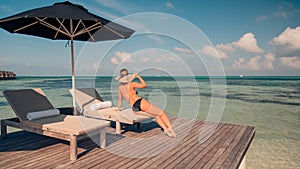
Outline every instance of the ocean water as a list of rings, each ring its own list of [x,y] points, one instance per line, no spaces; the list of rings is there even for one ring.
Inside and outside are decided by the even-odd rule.
[[[211,118],[216,121],[256,126],[256,134],[251,146],[247,154],[247,168],[253,169],[260,168],[300,168],[300,81],[300,77],[226,77],[226,79],[219,77],[210,78],[206,77],[146,77],[144,78],[148,85],[146,89],[139,90],[139,94],[165,110],[171,116],[183,116],[205,120]],[[56,107],[68,107],[72,105],[72,101],[71,96],[68,91],[71,87],[71,77],[20,77],[16,80],[0,81],[0,118],[16,117],[2,94],[3,90],[13,89],[34,88],[42,88],[51,102]],[[94,79],[87,77],[81,77],[76,79],[77,87],[95,87],[104,100],[111,100],[116,104],[117,94],[116,90],[119,83],[113,81],[111,77],[98,77]],[[9,128],[10,133],[16,130]]]

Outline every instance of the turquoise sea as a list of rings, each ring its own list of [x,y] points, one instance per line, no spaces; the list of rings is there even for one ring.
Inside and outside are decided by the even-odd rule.
[[[215,77],[211,78],[207,77],[146,77],[144,78],[148,85],[146,89],[139,91],[139,94],[157,104],[164,109],[171,116],[185,115],[187,116],[205,120],[211,114],[217,113],[221,122],[249,125],[256,126],[256,134],[247,155],[247,168],[253,169],[262,168],[280,168],[284,169],[289,168],[300,168],[300,77],[260,77]],[[2,94],[2,90],[12,89],[35,88],[42,88],[55,107],[67,107],[72,105],[72,101],[71,96],[68,91],[71,87],[71,77],[19,77],[15,80],[0,81],[0,118],[16,117]],[[112,80],[112,77],[99,77],[92,79],[89,77],[81,77],[76,80],[78,87],[95,87],[104,100],[115,100],[117,83]],[[224,109],[224,112],[209,112],[210,106],[218,108],[212,110],[217,110]],[[180,114],[181,105],[185,105],[184,113]],[[211,101],[212,97],[216,101],[213,106]],[[223,91],[218,90],[213,95],[211,94],[217,88]],[[9,132],[15,131],[10,128]],[[223,100],[226,105],[223,107]],[[199,107],[195,111],[194,107]]]

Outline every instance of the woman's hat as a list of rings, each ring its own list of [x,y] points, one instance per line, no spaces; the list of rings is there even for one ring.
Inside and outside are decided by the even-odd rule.
[[[135,78],[133,74],[122,75],[122,74],[118,76],[115,78],[115,80],[120,82],[121,83],[128,83],[132,81],[133,79],[134,81],[134,77]]]

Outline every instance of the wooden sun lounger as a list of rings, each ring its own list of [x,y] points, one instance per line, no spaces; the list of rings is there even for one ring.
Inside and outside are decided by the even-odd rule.
[[[106,144],[106,127],[110,126],[110,122],[102,120],[93,119],[82,116],[74,116],[61,114],[57,116],[53,116],[34,120],[31,121],[27,120],[26,116],[28,112],[32,112],[44,110],[52,109],[54,108],[41,89],[36,89],[9,90],[2,92],[17,116],[17,118],[7,119],[1,119],[1,137],[5,137],[7,133],[7,126],[9,126],[44,135],[55,138],[65,140],[70,142],[70,160],[77,160],[77,141],[84,138],[88,137],[88,135],[100,133],[100,147],[104,148]]]
[[[76,102],[80,108],[83,115],[87,117],[103,119],[116,122],[116,133],[120,134],[121,132],[121,123],[130,124],[130,125],[137,124],[138,124],[143,121],[149,120],[153,119],[151,117],[140,115],[134,114],[130,107],[122,110],[119,112],[114,110],[114,108],[107,108],[95,111],[90,110],[90,106],[93,104],[104,101],[96,90],[95,88],[81,88],[79,89],[75,89],[76,98]],[[70,92],[73,96],[72,88]],[[141,114],[144,112],[140,112]]]

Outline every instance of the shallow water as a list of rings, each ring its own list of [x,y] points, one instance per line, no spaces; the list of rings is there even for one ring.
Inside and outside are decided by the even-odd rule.
[[[211,80],[205,77],[192,78],[180,77],[176,78],[156,77],[144,77],[149,86],[144,90],[139,90],[139,94],[165,110],[170,116],[182,116],[201,119],[206,119],[210,116],[215,120],[219,119],[224,122],[256,126],[256,134],[251,146],[247,154],[247,168],[300,168],[300,86],[300,77],[246,77],[242,78],[234,77],[227,77],[225,84],[222,78],[218,78]],[[2,94],[2,90],[12,89],[35,88],[42,88],[51,102],[56,107],[66,107],[72,105],[72,101],[71,96],[68,91],[71,87],[71,78],[67,77],[21,77],[16,80],[0,81],[0,118],[16,117],[15,116]],[[97,79],[77,78],[77,87],[95,87],[104,100],[111,100],[115,103],[117,97],[116,88],[118,84],[113,81],[111,77],[98,77]],[[213,93],[214,102],[211,104],[212,95],[212,91],[218,91]],[[221,104],[225,100],[225,107]],[[227,93],[223,90],[226,86]],[[217,112],[223,109],[224,108],[224,112]],[[8,131],[14,131],[10,127]],[[213,81],[213,89],[211,86]]]

